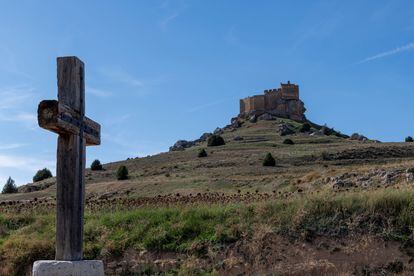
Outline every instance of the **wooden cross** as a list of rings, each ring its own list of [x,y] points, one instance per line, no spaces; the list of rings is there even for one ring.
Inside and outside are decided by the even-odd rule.
[[[82,61],[76,57],[59,57],[57,60],[58,100],[49,100],[41,101],[38,108],[38,122],[40,127],[59,134],[57,150],[57,161],[56,232],[56,260],[74,261],[82,259],[83,251],[83,226],[85,187],[84,183],[85,157],[86,145],[100,145],[100,125],[85,116],[85,92],[84,65]]]

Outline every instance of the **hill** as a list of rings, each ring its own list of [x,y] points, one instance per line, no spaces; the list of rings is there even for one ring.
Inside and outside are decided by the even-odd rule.
[[[103,165],[104,171],[86,171],[87,192],[89,197],[115,197],[126,192],[129,197],[152,197],[160,195],[194,195],[198,193],[214,192],[232,194],[239,191],[252,193],[293,192],[300,190],[304,192],[342,188],[340,179],[349,180],[354,184],[343,188],[364,189],[371,189],[392,184],[399,184],[403,180],[406,170],[413,166],[414,148],[411,143],[383,143],[368,140],[364,141],[352,140],[334,135],[315,134],[322,128],[314,123],[311,130],[305,133],[299,131],[303,124],[287,119],[278,118],[274,120],[260,120],[253,123],[246,120],[242,121],[243,125],[237,128],[225,128],[219,131],[226,142],[223,146],[209,148],[204,140],[189,148],[179,151],[168,152],[141,158],[135,158]],[[55,191],[55,179],[50,179],[20,188],[21,191],[42,189],[34,192],[0,196],[0,200],[27,200],[35,197],[39,198],[53,196]],[[123,164],[129,169],[129,179],[125,181],[116,181],[116,169]],[[276,158],[276,167],[263,167],[262,162],[267,152]],[[279,129],[289,126],[296,133],[282,136]],[[201,148],[206,149],[208,157],[200,158],[196,155]],[[295,145],[284,144],[283,141],[289,137]]]
[[[86,170],[87,208],[85,232],[87,257],[104,259],[107,271],[127,273],[213,273],[225,274],[277,272],[281,274],[344,273],[389,273],[414,271],[411,262],[414,250],[411,228],[414,224],[414,195],[411,190],[414,183],[414,147],[412,143],[381,143],[356,135],[351,138],[329,128],[308,122],[310,130],[302,122],[262,115],[258,118],[233,119],[230,125],[214,132],[224,138],[225,146],[207,147],[207,134],[196,141],[182,142],[172,151],[151,156],[104,164],[102,171]],[[0,196],[0,253],[0,261],[8,264],[4,271],[22,272],[17,267],[28,267],[34,259],[53,254],[53,215],[55,182],[54,178],[19,188],[22,193]],[[129,169],[129,180],[116,181],[116,169],[123,164]],[[267,153],[271,153],[277,164],[273,168],[261,165]],[[198,157],[199,149],[205,149],[208,157]],[[18,243],[21,250],[11,250]],[[285,143],[288,138],[294,143]]]

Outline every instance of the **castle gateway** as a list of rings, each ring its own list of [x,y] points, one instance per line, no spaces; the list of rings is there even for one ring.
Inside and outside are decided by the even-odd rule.
[[[302,121],[306,120],[304,113],[306,110],[303,102],[299,98],[299,86],[295,84],[291,84],[289,80],[287,84],[281,83],[281,88],[265,90],[263,95],[256,95],[249,97],[240,100],[240,116],[247,117],[251,115],[255,115],[258,116],[267,113],[280,117],[287,118],[298,121]]]

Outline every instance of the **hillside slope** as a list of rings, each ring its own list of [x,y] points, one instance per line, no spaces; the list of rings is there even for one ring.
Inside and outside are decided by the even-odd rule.
[[[127,193],[129,197],[153,197],[158,195],[177,194],[185,195],[210,192],[233,194],[241,191],[250,193],[293,192],[300,190],[304,192],[336,188],[369,189],[397,184],[404,184],[406,170],[414,167],[414,146],[410,143],[380,143],[376,141],[357,141],[338,137],[334,135],[311,135],[312,131],[307,133],[297,131],[302,124],[286,119],[252,122],[244,121],[241,127],[224,131],[222,135],[226,142],[225,146],[207,147],[205,141],[184,150],[162,153],[152,156],[132,159],[106,164],[103,171],[86,171],[86,185],[89,198],[103,196],[109,197]],[[53,196],[55,192],[54,179],[48,179],[33,186],[49,187],[39,191],[9,195],[0,195],[0,200],[12,200],[37,198]],[[116,181],[116,169],[123,164],[128,167],[130,179],[123,181]],[[278,130],[281,124],[294,126],[297,132],[291,135],[281,136]],[[276,167],[262,167],[262,161],[269,151],[276,160]],[[197,154],[200,148],[205,148],[208,154],[207,158],[198,158]],[[293,140],[294,145],[282,144],[286,138]]]
[[[284,275],[414,275],[414,191],[414,143],[382,143],[365,139],[353,140],[314,124],[309,131],[301,132],[303,125],[290,119],[243,121],[235,127],[226,127],[219,131],[226,142],[224,146],[208,147],[203,139],[182,150],[105,164],[103,171],[86,171],[85,258],[103,259],[107,275],[206,275],[274,274]],[[19,189],[36,191],[0,196],[0,275],[29,275],[30,267],[34,260],[54,258],[54,207],[55,179],[51,178]],[[116,169],[122,165],[127,166],[130,173],[129,180],[116,181]],[[276,160],[276,167],[264,167],[262,163],[266,153],[271,153]],[[207,157],[198,157],[198,152],[203,147],[207,152]],[[280,130],[290,129],[291,135],[281,135]],[[293,140],[293,144],[283,143],[286,138]]]

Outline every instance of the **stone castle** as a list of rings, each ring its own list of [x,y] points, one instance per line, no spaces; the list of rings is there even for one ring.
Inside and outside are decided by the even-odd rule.
[[[265,90],[263,95],[256,95],[249,97],[240,100],[240,117],[248,117],[252,115],[259,116],[266,113],[279,117],[287,118],[298,121],[305,121],[306,119],[304,114],[306,110],[303,103],[299,98],[299,86],[295,84],[291,84],[289,80],[286,84],[282,83],[280,88],[275,89]]]

